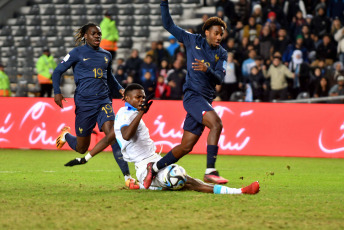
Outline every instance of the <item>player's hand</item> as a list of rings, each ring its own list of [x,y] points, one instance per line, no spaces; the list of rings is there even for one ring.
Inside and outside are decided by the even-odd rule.
[[[206,72],[208,67],[207,67],[205,63],[197,59],[194,60],[197,62],[193,62],[192,65],[193,70],[198,71]]]
[[[77,165],[86,164],[87,162],[85,158],[78,158],[74,159],[65,164],[64,166],[68,166],[71,167]]]
[[[54,96],[54,100],[57,105],[61,108],[63,108],[63,105],[62,100],[66,102],[67,102],[67,101],[62,94],[57,94]]]
[[[124,94],[125,90],[124,89],[120,89],[119,92],[121,94],[122,98],[124,98]]]
[[[144,112],[145,113],[147,113],[150,107],[153,102],[153,101],[150,100],[154,97],[154,93],[153,93],[147,97],[140,107],[140,110]]]

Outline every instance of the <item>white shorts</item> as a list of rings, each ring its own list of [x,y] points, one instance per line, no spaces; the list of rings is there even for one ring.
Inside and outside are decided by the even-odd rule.
[[[135,164],[136,172],[136,176],[138,180],[142,185],[144,180],[147,174],[147,164],[150,162],[155,162],[159,161],[162,157],[159,155],[155,153],[154,155],[144,160],[137,164]],[[155,178],[154,178],[150,187],[153,187],[166,188],[165,184],[164,183],[164,175],[166,174],[165,170],[167,170],[167,168],[165,167],[158,172]]]

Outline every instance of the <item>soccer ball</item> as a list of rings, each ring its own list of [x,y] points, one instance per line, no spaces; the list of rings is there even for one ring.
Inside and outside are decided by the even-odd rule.
[[[173,164],[174,165],[167,166],[165,170],[163,171],[165,172],[164,179],[164,183],[167,188],[173,190],[178,190],[184,187],[185,184],[187,179],[186,178],[186,173],[185,169],[180,166]]]

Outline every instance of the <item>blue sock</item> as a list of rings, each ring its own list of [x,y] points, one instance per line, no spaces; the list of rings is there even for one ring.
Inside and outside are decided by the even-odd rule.
[[[72,135],[68,133],[65,135],[65,138],[69,146],[75,151],[76,151],[77,141],[77,137]]]
[[[207,168],[215,168],[215,164],[218,152],[218,146],[216,145],[208,145],[207,148]]]
[[[123,158],[119,144],[118,145],[117,141],[112,145],[111,145],[114,157],[124,176],[130,174],[130,173],[129,169],[128,164]]]
[[[178,159],[174,157],[173,153],[172,155],[172,150],[170,151],[161,159],[157,162],[157,167],[159,170],[178,161]]]
[[[220,185],[215,185],[213,189],[214,194],[221,194],[221,192],[222,186]]]

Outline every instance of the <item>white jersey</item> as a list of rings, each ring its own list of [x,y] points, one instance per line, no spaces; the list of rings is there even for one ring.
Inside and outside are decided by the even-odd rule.
[[[132,162],[136,164],[141,162],[146,159],[154,155],[155,155],[156,147],[149,134],[149,130],[141,118],[139,125],[135,134],[129,141],[124,140],[121,132],[121,128],[125,126],[129,126],[130,124],[135,118],[138,114],[138,110],[126,102],[124,107],[120,108],[116,115],[115,122],[115,126],[114,126],[117,142],[118,142],[122,152],[124,160],[128,162]]]

